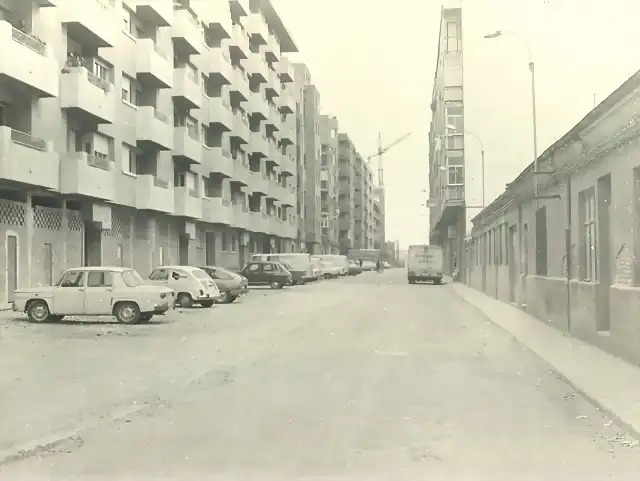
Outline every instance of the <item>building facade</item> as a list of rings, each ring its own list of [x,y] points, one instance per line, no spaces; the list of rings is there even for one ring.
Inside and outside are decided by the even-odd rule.
[[[339,208],[338,204],[339,188],[338,141],[338,119],[334,116],[322,115],[320,121],[321,155],[321,170],[320,174],[322,230],[322,249],[325,254],[339,254]]]
[[[443,246],[445,262],[445,273],[451,274],[455,266],[461,269],[464,265],[464,242],[466,227],[464,140],[463,71],[462,36],[462,11],[460,7],[448,8],[442,7],[436,70],[431,104],[432,118],[430,128],[429,173],[430,243]]]
[[[158,264],[217,264],[233,268],[241,267],[252,252],[294,251],[297,236],[296,94],[293,89],[294,69],[284,54],[297,51],[294,43],[269,1],[89,0],[2,2],[0,26],[3,50],[0,62],[0,228],[7,248],[0,267],[0,300],[10,300],[15,287],[48,283],[56,279],[64,268],[81,265],[130,265],[145,274]]]
[[[355,226],[356,222],[355,215],[355,168],[357,152],[353,143],[346,133],[339,132],[338,137],[338,206],[339,210],[338,223],[338,240],[340,253],[346,255],[349,249],[354,248],[355,236]]]
[[[467,282],[473,287],[502,301],[516,304],[543,322],[632,362],[640,365],[640,333],[637,328],[637,308],[640,303],[640,150],[640,71],[607,98],[538,158],[538,198],[534,200],[534,168],[533,163],[515,179],[500,196],[473,219],[472,235],[467,244]]]

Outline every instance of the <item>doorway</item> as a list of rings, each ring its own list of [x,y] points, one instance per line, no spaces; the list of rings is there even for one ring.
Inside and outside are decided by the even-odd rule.
[[[216,266],[215,244],[215,240],[216,240],[214,232],[205,232],[205,264],[208,266]]]
[[[606,332],[610,330],[610,287],[612,283],[612,273],[610,245],[610,216],[611,194],[611,178],[609,174],[598,179],[597,184],[597,235],[595,243],[596,251],[598,258],[596,271],[599,276],[599,281],[596,285],[596,326],[598,332]]]
[[[16,235],[7,235],[7,257],[6,261],[7,277],[7,301],[11,303],[14,299],[14,293],[17,289],[18,285],[18,240]]]
[[[518,267],[517,269],[518,258],[516,254],[517,244],[517,226],[513,225],[509,227],[509,243],[507,249],[509,276],[509,302],[515,302],[515,287],[517,283],[517,279]]]
[[[189,265],[189,236],[185,235],[179,235],[178,258],[178,264],[184,266]]]
[[[102,231],[93,221],[86,221],[84,231],[84,266],[101,266],[102,248]]]
[[[43,257],[44,279],[45,285],[53,285],[53,252],[51,243],[45,243],[43,249]]]

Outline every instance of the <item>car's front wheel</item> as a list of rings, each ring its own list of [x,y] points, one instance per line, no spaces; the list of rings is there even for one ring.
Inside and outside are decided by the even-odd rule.
[[[35,300],[30,303],[27,312],[29,319],[35,322],[46,322],[50,320],[51,316],[49,308],[47,303],[43,300]]]
[[[139,307],[135,302],[126,301],[117,303],[114,309],[114,315],[118,322],[125,324],[134,324],[138,323],[141,319],[141,315]]]
[[[269,284],[272,289],[281,289],[283,286],[284,285],[280,282],[276,281],[271,281],[270,284]]]

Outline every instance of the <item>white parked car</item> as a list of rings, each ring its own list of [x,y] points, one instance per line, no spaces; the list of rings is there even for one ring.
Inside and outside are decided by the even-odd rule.
[[[141,322],[148,322],[154,314],[163,314],[173,307],[173,291],[166,287],[148,285],[134,269],[108,266],[75,268],[65,271],[57,285],[20,289],[16,290],[12,310],[19,312],[25,312],[31,320],[36,322],[57,321],[69,315],[96,316],[115,316],[120,323],[135,324]]]
[[[186,266],[159,266],[153,270],[149,277],[149,283],[170,288],[176,293],[176,305],[183,308],[191,308],[195,302],[203,307],[208,308],[212,307],[215,302],[221,298],[221,294],[216,284],[208,273],[201,269],[196,267]]]
[[[321,261],[321,266],[322,274],[325,279],[330,279],[339,277],[342,273],[342,267],[334,265],[330,262]]]

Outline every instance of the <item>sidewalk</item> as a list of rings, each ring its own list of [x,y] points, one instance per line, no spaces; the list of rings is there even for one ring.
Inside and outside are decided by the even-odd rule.
[[[579,392],[627,428],[637,437],[640,436],[640,369],[593,346],[564,334],[516,308],[491,298],[461,283],[449,283],[450,287],[462,298],[475,307],[494,323],[508,332],[533,352],[550,364],[561,376]]]

